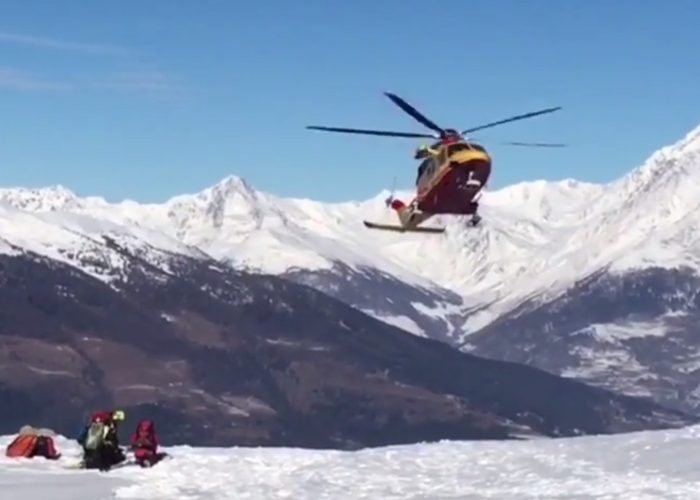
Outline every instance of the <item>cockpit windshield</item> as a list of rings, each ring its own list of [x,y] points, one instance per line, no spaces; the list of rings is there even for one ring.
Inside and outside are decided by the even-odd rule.
[[[460,143],[448,145],[448,154],[454,153],[458,151],[466,150],[470,149],[485,152],[485,149],[481,146],[475,143],[464,143],[462,142]]]

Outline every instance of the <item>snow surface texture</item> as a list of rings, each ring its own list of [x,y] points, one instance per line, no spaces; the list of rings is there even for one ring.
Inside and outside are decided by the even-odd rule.
[[[700,426],[680,430],[643,432],[621,435],[513,442],[447,442],[388,447],[349,452],[266,448],[165,448],[173,457],[149,469],[127,466],[108,472],[69,470],[64,467],[79,460],[79,448],[61,437],[58,442],[65,456],[57,461],[0,458],[0,489],[12,498],[66,500],[139,499],[190,500],[257,499],[354,499],[400,500],[481,499],[517,500],[532,498],[585,499],[700,499],[700,462],[697,451],[700,440]],[[12,437],[2,437],[0,443],[4,448]]]
[[[148,248],[196,256],[207,254],[230,262],[237,267],[276,274],[296,269],[329,270],[339,261],[361,273],[363,267],[378,269],[412,285],[452,290],[463,296],[466,322],[454,335],[464,337],[529,299],[552,300],[578,279],[609,265],[614,273],[654,265],[700,269],[700,126],[680,141],[653,154],[645,164],[619,180],[602,186],[569,180],[557,182],[531,181],[484,194],[482,201],[483,226],[470,229],[460,217],[437,217],[433,223],[448,227],[445,235],[399,234],[367,230],[362,224],[363,219],[394,223],[394,214],[385,207],[386,190],[368,201],[326,204],[304,199],[288,199],[257,191],[240,178],[231,177],[197,194],[178,196],[162,204],[140,204],[129,200],[114,205],[96,197],[81,198],[62,187],[39,189],[0,189],[0,252],[15,252],[13,245],[68,262],[75,253],[97,253],[101,234],[115,235]],[[422,331],[409,319],[386,316],[384,320],[420,335]],[[121,266],[120,255],[106,253],[100,260]],[[398,194],[410,199],[410,191]]]

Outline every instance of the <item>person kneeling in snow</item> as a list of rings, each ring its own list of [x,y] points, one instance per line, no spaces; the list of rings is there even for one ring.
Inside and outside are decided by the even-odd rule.
[[[158,440],[156,435],[154,422],[150,420],[143,420],[139,422],[135,431],[131,437],[131,446],[137,463],[142,467],[150,467],[156,463],[166,455],[157,452],[158,446]]]
[[[121,410],[113,412],[98,412],[93,415],[90,422],[85,428],[78,439],[78,441],[83,447],[83,467],[87,469],[98,469],[104,471],[119,463],[123,462],[126,458],[123,452],[119,446],[117,431],[117,422],[124,420],[124,414]]]

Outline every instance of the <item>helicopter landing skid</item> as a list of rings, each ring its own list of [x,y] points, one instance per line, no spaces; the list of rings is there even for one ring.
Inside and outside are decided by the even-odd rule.
[[[423,233],[444,233],[446,228],[434,227],[421,227],[407,228],[397,225],[381,224],[367,221],[363,221],[364,225],[368,228],[402,233],[406,232]]]

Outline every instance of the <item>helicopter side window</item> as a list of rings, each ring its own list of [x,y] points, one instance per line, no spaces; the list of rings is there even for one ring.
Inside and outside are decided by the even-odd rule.
[[[418,168],[418,171],[416,180],[416,184],[417,186],[422,176],[426,174],[426,172],[429,173],[432,169],[432,162],[430,158],[427,158],[421,162]]]

